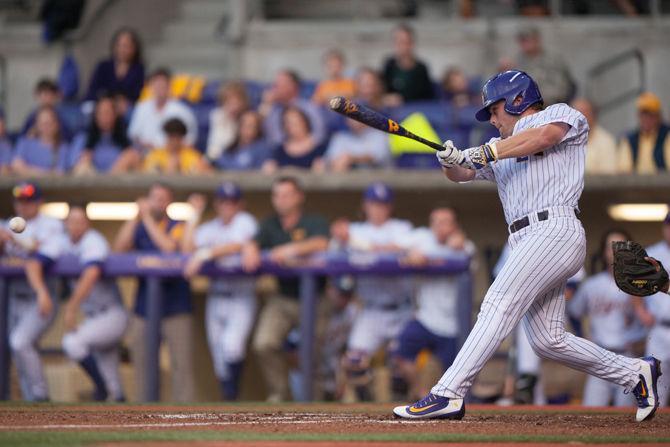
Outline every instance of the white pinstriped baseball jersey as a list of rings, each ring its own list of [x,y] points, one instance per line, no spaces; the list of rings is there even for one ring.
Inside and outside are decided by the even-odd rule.
[[[588,138],[589,125],[581,113],[565,104],[554,104],[543,110],[519,119],[514,128],[513,135],[529,129],[552,123],[565,123],[571,127],[560,143],[542,152],[525,157],[506,159],[493,163],[477,171],[475,179],[489,180],[497,184],[506,219],[508,224],[533,212],[541,211],[551,207],[561,206],[577,208],[579,198],[583,189],[583,177],[585,162],[585,145]],[[494,138],[490,142],[497,141],[501,138]]]

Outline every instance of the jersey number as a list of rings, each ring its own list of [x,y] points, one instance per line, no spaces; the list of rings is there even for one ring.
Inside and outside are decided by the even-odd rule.
[[[529,160],[529,156],[525,156],[523,157],[518,157],[516,158],[516,162],[524,162]],[[544,155],[543,152],[539,152],[533,155],[537,156],[542,156]]]

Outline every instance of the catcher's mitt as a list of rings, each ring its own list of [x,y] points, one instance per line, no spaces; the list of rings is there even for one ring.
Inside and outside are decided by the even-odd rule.
[[[664,268],[660,261],[650,258],[642,246],[636,242],[630,241],[614,241],[612,247],[614,256],[613,273],[616,284],[623,291],[631,295],[640,296],[648,296],[667,289],[669,278],[668,273]]]

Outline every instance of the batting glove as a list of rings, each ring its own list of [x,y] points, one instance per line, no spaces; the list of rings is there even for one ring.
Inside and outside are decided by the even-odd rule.
[[[496,161],[498,158],[495,143],[491,143],[466,149],[462,152],[464,160],[460,165],[474,170],[480,169],[492,162]]]
[[[461,165],[464,161],[463,152],[456,148],[451,140],[448,140],[443,144],[444,150],[440,151],[436,153],[437,158],[440,165],[448,169],[452,168],[457,165]]]

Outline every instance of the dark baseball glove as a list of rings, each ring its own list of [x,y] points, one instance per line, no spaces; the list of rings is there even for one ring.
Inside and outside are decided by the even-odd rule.
[[[654,294],[661,291],[667,291],[669,279],[668,273],[660,262],[653,258],[650,258],[642,246],[636,242],[630,241],[614,241],[612,245],[614,257],[613,272],[615,281],[618,287],[623,291],[631,295],[638,296],[646,296]]]

